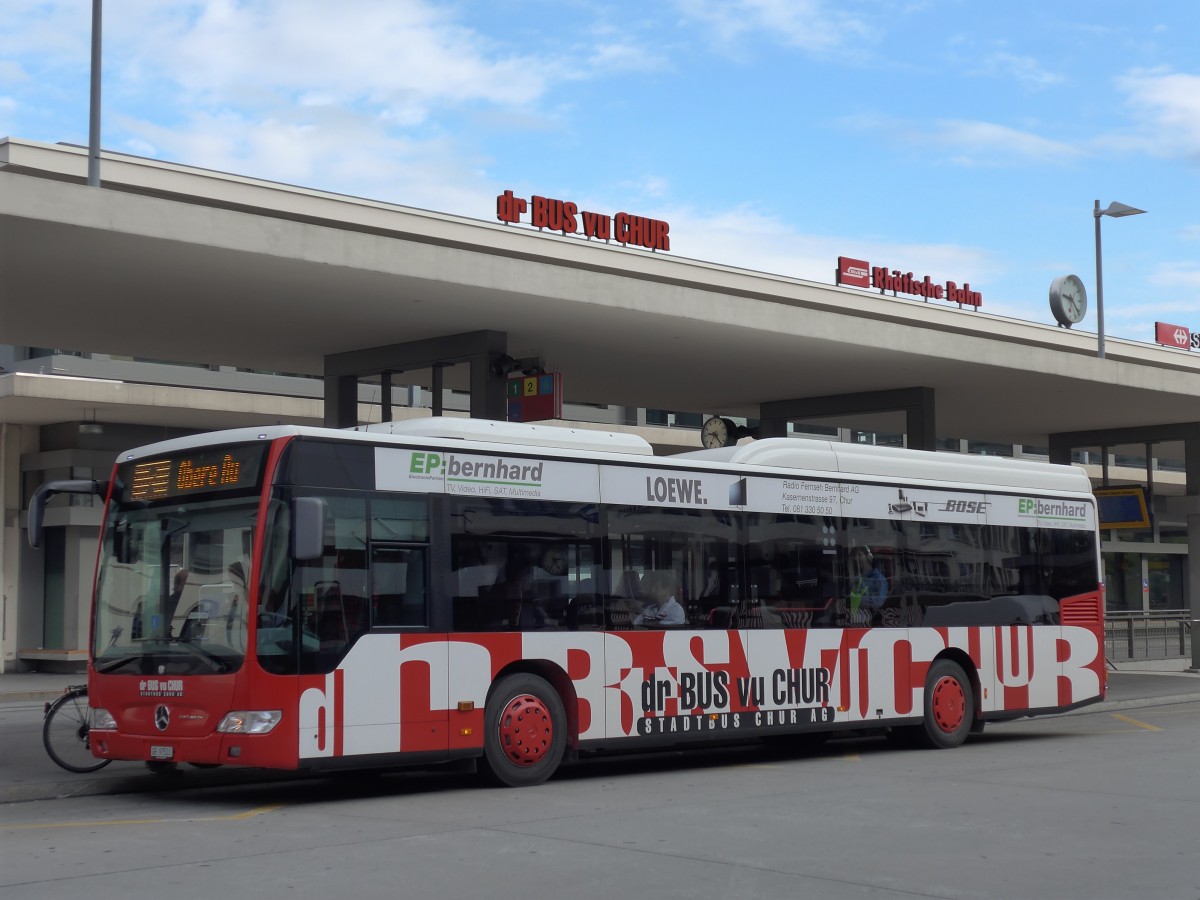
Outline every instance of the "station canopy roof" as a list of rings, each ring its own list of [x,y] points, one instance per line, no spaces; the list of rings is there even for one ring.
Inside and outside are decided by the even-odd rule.
[[[0,338],[4,343],[320,376],[327,355],[481,330],[507,332],[510,355],[542,355],[549,369],[562,372],[567,400],[757,418],[760,403],[915,387],[935,388],[938,435],[1045,446],[1051,433],[1200,421],[1200,355],[1109,338],[1106,359],[1097,359],[1096,334],[1000,317],[988,313],[746,270],[491,221],[465,218],[130,157],[104,156],[100,189],[85,186],[86,154],[82,148],[0,140]],[[901,416],[889,414],[828,423],[903,431]],[[393,383],[428,382],[427,370],[395,376]],[[465,372],[449,369],[446,386],[466,388]]]

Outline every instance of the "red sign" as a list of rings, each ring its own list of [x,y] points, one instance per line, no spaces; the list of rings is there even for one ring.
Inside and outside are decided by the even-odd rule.
[[[562,418],[562,373],[547,373],[532,376],[514,375],[509,377],[507,385],[508,407],[508,422],[528,422]]]
[[[536,228],[547,228],[565,235],[577,235],[606,241],[613,240],[621,244],[653,250],[670,251],[669,224],[664,221],[622,212],[610,217],[606,215],[580,209],[576,203],[534,195],[529,201],[515,196],[511,190],[497,196],[497,219],[507,224],[520,222],[522,214],[529,213],[529,223]]]
[[[838,257],[837,281],[839,285],[877,289],[882,293],[891,292],[894,296],[901,293],[928,299],[944,300],[964,306],[982,307],[982,293],[971,289],[970,283],[963,283],[960,287],[956,282],[934,283],[928,275],[919,279],[911,272],[902,272],[898,269],[889,270],[886,266],[870,266],[867,261],[848,257]]]
[[[836,284],[864,288],[870,287],[870,269],[868,261],[845,257],[839,257]]]
[[[1190,330],[1186,327],[1160,322],[1155,322],[1155,339],[1157,343],[1167,346],[1187,350],[1191,348],[1192,338]]]

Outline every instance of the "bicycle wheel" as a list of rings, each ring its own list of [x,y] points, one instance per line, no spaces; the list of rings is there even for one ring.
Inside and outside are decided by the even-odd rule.
[[[90,749],[89,734],[92,718],[92,711],[87,702],[87,692],[84,688],[70,690],[51,704],[46,713],[43,726],[43,743],[48,754],[55,763],[66,770],[77,773],[94,772],[107,765],[111,760],[94,758]]]

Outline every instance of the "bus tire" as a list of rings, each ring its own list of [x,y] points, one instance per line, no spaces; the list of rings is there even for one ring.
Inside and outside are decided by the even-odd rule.
[[[480,770],[487,780],[495,784],[516,787],[530,786],[542,783],[556,771],[564,754],[567,736],[565,710],[560,697],[550,684],[540,677],[527,673],[518,673],[503,678],[492,691],[485,708],[484,754]]]
[[[971,682],[960,665],[947,659],[938,659],[931,666],[927,676],[924,694],[924,711],[922,724],[916,727],[913,736],[918,738],[920,744],[936,749],[947,749],[962,746],[971,730],[975,718],[974,693]]]

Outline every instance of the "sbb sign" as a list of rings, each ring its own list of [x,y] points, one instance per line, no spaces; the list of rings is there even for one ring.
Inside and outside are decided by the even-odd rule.
[[[1155,322],[1155,337],[1156,343],[1170,347],[1187,350],[1200,350],[1200,331],[1192,331],[1185,327],[1162,322]]]
[[[874,288],[883,293],[890,291],[894,295],[902,293],[929,299],[944,300],[964,306],[982,307],[982,293],[971,289],[970,283],[963,283],[960,287],[956,282],[934,283],[928,275],[919,279],[911,272],[902,272],[898,269],[889,269],[885,266],[872,266],[865,260],[839,256],[836,282],[840,285],[863,288]]]
[[[497,196],[497,219],[507,224],[520,222],[522,215],[528,213],[528,222],[534,227],[558,231],[565,235],[580,235],[606,241],[613,240],[624,245],[640,247],[651,250],[670,251],[669,224],[664,221],[622,212],[610,217],[606,215],[579,209],[577,203],[534,195],[528,200],[515,196],[511,190]]]

